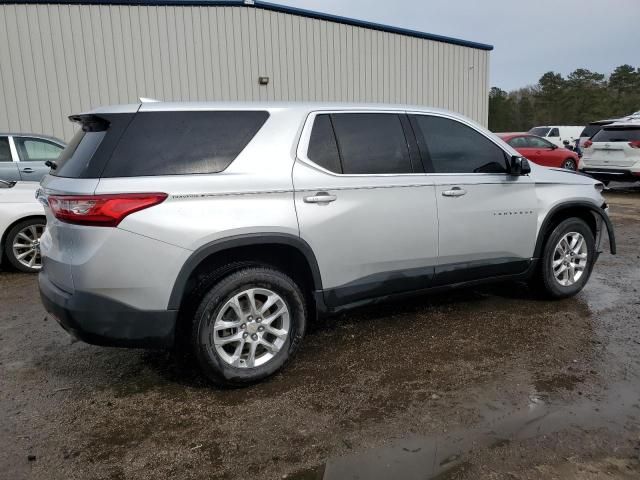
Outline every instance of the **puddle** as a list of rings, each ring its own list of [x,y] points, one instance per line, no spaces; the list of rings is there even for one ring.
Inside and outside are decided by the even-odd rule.
[[[627,427],[631,417],[640,414],[640,385],[631,383],[621,383],[610,386],[603,396],[594,400],[583,399],[570,406],[557,406],[544,400],[545,395],[531,394],[523,407],[506,415],[499,412],[487,413],[483,422],[473,429],[461,430],[437,436],[414,436],[395,441],[383,447],[367,450],[363,452],[330,459],[323,465],[295,473],[287,478],[295,480],[317,479],[332,480],[366,479],[371,480],[395,478],[405,480],[443,479],[452,477],[468,466],[466,456],[473,451],[484,448],[502,448],[514,442],[541,436],[573,428],[584,429],[606,428],[616,431]]]

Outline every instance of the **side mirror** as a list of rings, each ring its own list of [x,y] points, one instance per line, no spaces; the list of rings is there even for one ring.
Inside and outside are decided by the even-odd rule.
[[[552,144],[550,148],[552,149],[550,150],[555,150],[559,148],[556,144]]]
[[[531,171],[530,165],[527,159],[523,157],[519,156],[512,156],[510,160],[510,174],[516,176],[528,175]]]

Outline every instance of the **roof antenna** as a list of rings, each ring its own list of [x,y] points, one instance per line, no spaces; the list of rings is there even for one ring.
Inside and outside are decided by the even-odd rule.
[[[159,102],[161,101],[156,99],[144,97],[140,97],[139,100],[142,103],[152,103]]]

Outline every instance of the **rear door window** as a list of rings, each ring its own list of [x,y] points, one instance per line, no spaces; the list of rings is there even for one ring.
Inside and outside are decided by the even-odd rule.
[[[422,137],[418,139],[423,158],[430,160],[434,173],[495,173],[502,174],[507,172],[506,165],[506,155],[503,150],[490,140],[475,130],[457,121],[441,117],[426,115],[413,115],[416,134]]]
[[[548,148],[552,148],[552,144],[546,140],[536,137],[527,137],[527,141],[529,148],[536,148],[541,149]]]
[[[340,113],[331,115],[344,174],[394,174],[413,173],[407,141],[399,115],[387,113]]]
[[[30,161],[43,162],[49,160],[56,160],[60,155],[63,149],[63,147],[55,143],[42,139],[27,137],[14,137],[14,142],[21,162],[26,162]]]
[[[592,139],[593,142],[621,142],[640,141],[640,127],[632,127],[624,127],[608,128],[606,127],[598,132]]]
[[[340,160],[338,148],[334,133],[330,115],[326,114],[322,114],[315,117],[309,141],[307,157],[316,164],[334,173],[342,173],[342,168]]]
[[[266,121],[269,115],[267,111],[199,111],[175,112],[143,112],[137,113],[124,133],[104,171],[102,177],[119,177],[217,173],[227,168],[246,146]]]

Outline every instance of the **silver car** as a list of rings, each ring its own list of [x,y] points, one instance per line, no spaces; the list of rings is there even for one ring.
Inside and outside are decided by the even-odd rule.
[[[35,134],[13,133],[0,133],[0,180],[11,181],[39,182],[49,171],[47,162],[56,160],[66,146],[63,141],[53,137]]]
[[[43,182],[39,195],[47,214],[47,228],[41,240],[43,267],[39,280],[43,304],[67,331],[92,344],[140,347],[172,347],[186,344],[195,352],[204,373],[214,382],[225,385],[243,385],[263,379],[282,368],[301,344],[308,323],[317,317],[372,302],[458,286],[501,280],[526,280],[554,299],[574,295],[584,287],[600,252],[601,232],[607,229],[613,254],[616,242],[599,182],[580,174],[534,166],[498,138],[472,121],[449,112],[410,106],[334,104],[277,104],[165,103],[159,102],[109,107],[70,117],[82,127]]]

